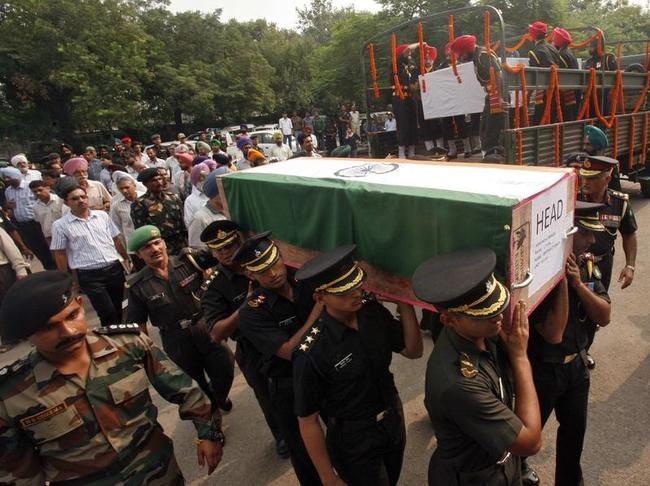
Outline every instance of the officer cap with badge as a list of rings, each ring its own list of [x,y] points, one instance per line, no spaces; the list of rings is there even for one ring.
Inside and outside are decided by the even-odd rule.
[[[605,226],[601,223],[598,209],[605,205],[601,203],[594,203],[577,200],[574,215],[574,224],[581,228],[589,231],[600,232],[605,231]]]
[[[155,226],[151,225],[146,225],[138,228],[132,233],[128,240],[128,250],[131,252],[136,252],[150,241],[154,239],[161,238],[161,233],[159,229]]]
[[[333,295],[339,295],[358,288],[366,281],[366,273],[353,258],[353,254],[356,249],[356,245],[345,245],[326,252],[307,261],[297,272],[295,276],[296,280],[305,282],[315,292]]]
[[[46,325],[50,318],[66,308],[73,300],[75,296],[73,289],[73,279],[68,273],[51,270],[31,274],[13,284],[7,292],[0,309],[0,323],[3,339],[7,341],[13,341],[27,338]]]
[[[614,168],[618,166],[618,160],[604,156],[593,156],[589,155],[581,159],[581,167],[579,171],[580,176],[588,178],[600,176],[602,174],[610,174]]]
[[[484,320],[491,319],[504,312],[509,303],[510,297],[509,292],[495,277],[493,273],[496,265],[496,254],[488,247],[438,255],[422,263],[415,271],[412,278],[412,286],[415,294],[420,300],[435,305],[440,310],[461,314],[473,319]]]
[[[230,220],[225,219],[211,222],[203,231],[200,236],[200,240],[205,243],[210,249],[217,250],[227,247],[239,239],[239,231],[243,230],[238,224]]]
[[[269,238],[271,231],[267,231],[248,238],[242,245],[233,258],[233,261],[242,265],[244,269],[252,273],[261,273],[272,267],[278,260],[280,256],[278,248],[273,241]]]

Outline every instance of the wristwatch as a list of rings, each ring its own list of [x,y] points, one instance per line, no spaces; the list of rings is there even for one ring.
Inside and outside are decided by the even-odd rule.
[[[208,440],[216,442],[220,442],[222,446],[225,444],[225,435],[222,433],[224,432],[211,430],[204,434],[199,438],[203,440]]]

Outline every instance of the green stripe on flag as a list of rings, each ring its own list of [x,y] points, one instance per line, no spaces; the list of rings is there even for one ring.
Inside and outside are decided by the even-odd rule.
[[[222,180],[232,219],[247,228],[256,231],[272,230],[274,238],[305,248],[324,251],[343,244],[356,243],[358,257],[385,271],[408,278],[421,262],[436,254],[486,245],[495,250],[500,262],[507,262],[510,232],[503,227],[511,224],[513,207],[520,201],[515,199],[445,190],[386,185],[339,179],[326,179],[258,173],[253,171],[230,174]]]

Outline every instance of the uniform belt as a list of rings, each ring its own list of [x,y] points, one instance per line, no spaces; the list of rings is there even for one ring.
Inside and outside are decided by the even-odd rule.
[[[185,330],[199,322],[203,317],[202,313],[198,313],[189,318],[184,318],[172,323],[160,326],[161,331],[176,329]]]
[[[352,419],[333,417],[329,417],[328,421],[331,426],[340,426],[348,424],[372,424],[382,422],[388,415],[392,409],[388,408],[384,410],[377,413],[376,415],[365,418]]]

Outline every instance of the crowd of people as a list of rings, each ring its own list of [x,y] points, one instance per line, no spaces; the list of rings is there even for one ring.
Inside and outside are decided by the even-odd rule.
[[[48,157],[47,168],[39,172],[23,153],[12,157],[10,166],[1,169],[3,215],[0,224],[0,327],[5,345],[26,339],[35,347],[26,358],[0,369],[0,482],[11,484],[184,484],[170,441],[160,426],[148,390],[152,384],[163,398],[178,405],[180,417],[195,423],[198,464],[212,473],[220,462],[226,444],[221,417],[235,406],[229,397],[236,363],[256,398],[280,458],[289,458],[301,485],[396,485],[402,468],[406,438],[403,408],[390,366],[393,354],[419,360],[423,352],[421,328],[431,329],[435,345],[426,367],[425,404],[438,442],[427,472],[429,485],[539,484],[531,464],[541,445],[541,430],[553,410],[558,420],[555,485],[582,485],[581,457],[587,420],[589,372],[596,364],[588,353],[598,328],[610,322],[614,243],[620,232],[626,262],[617,279],[624,289],[634,281],[637,225],[626,195],[608,188],[617,162],[597,153],[608,144],[603,132],[592,126],[586,131],[587,152],[577,158],[582,190],[574,212],[577,230],[561,281],[529,318],[523,301],[515,303],[512,321],[505,318],[511,304],[509,290],[495,277],[496,255],[487,247],[435,256],[419,265],[411,280],[417,298],[437,308],[419,323],[412,305],[396,301],[396,316],[384,304],[388,299],[365,292],[366,272],[356,263],[354,245],[341,246],[309,260],[296,272],[287,266],[270,230],[252,236],[225,216],[218,176],[295,156],[320,157],[313,144],[320,130],[314,116],[282,115],[272,152],[266,155],[242,126],[234,160],[225,153],[218,137],[189,146],[183,133],[167,147],[155,133],[148,148],[126,136],[110,147],[87,147],[79,157],[67,143]],[[411,155],[418,127],[417,104],[409,95],[395,100],[400,156]],[[342,145],[334,155],[354,157],[360,128],[358,111],[342,106],[335,122]],[[479,81],[497,67],[492,54],[479,47],[471,36],[460,36],[449,49],[476,64]],[[506,115],[486,83],[486,109],[478,121],[483,149],[492,147],[494,128]],[[81,295],[86,295],[101,324],[89,332]],[[409,75],[410,46],[397,46],[404,75]],[[148,322],[159,330],[163,351],[148,338]],[[441,147],[442,132],[431,132],[426,149]],[[38,258],[46,271],[29,274],[29,259]],[[536,43],[535,53],[555,51]],[[428,50],[428,67],[435,61],[435,51]],[[404,78],[401,89],[409,90],[410,78]],[[226,340],[235,341],[234,354]],[[290,148],[293,136],[300,147]]]

